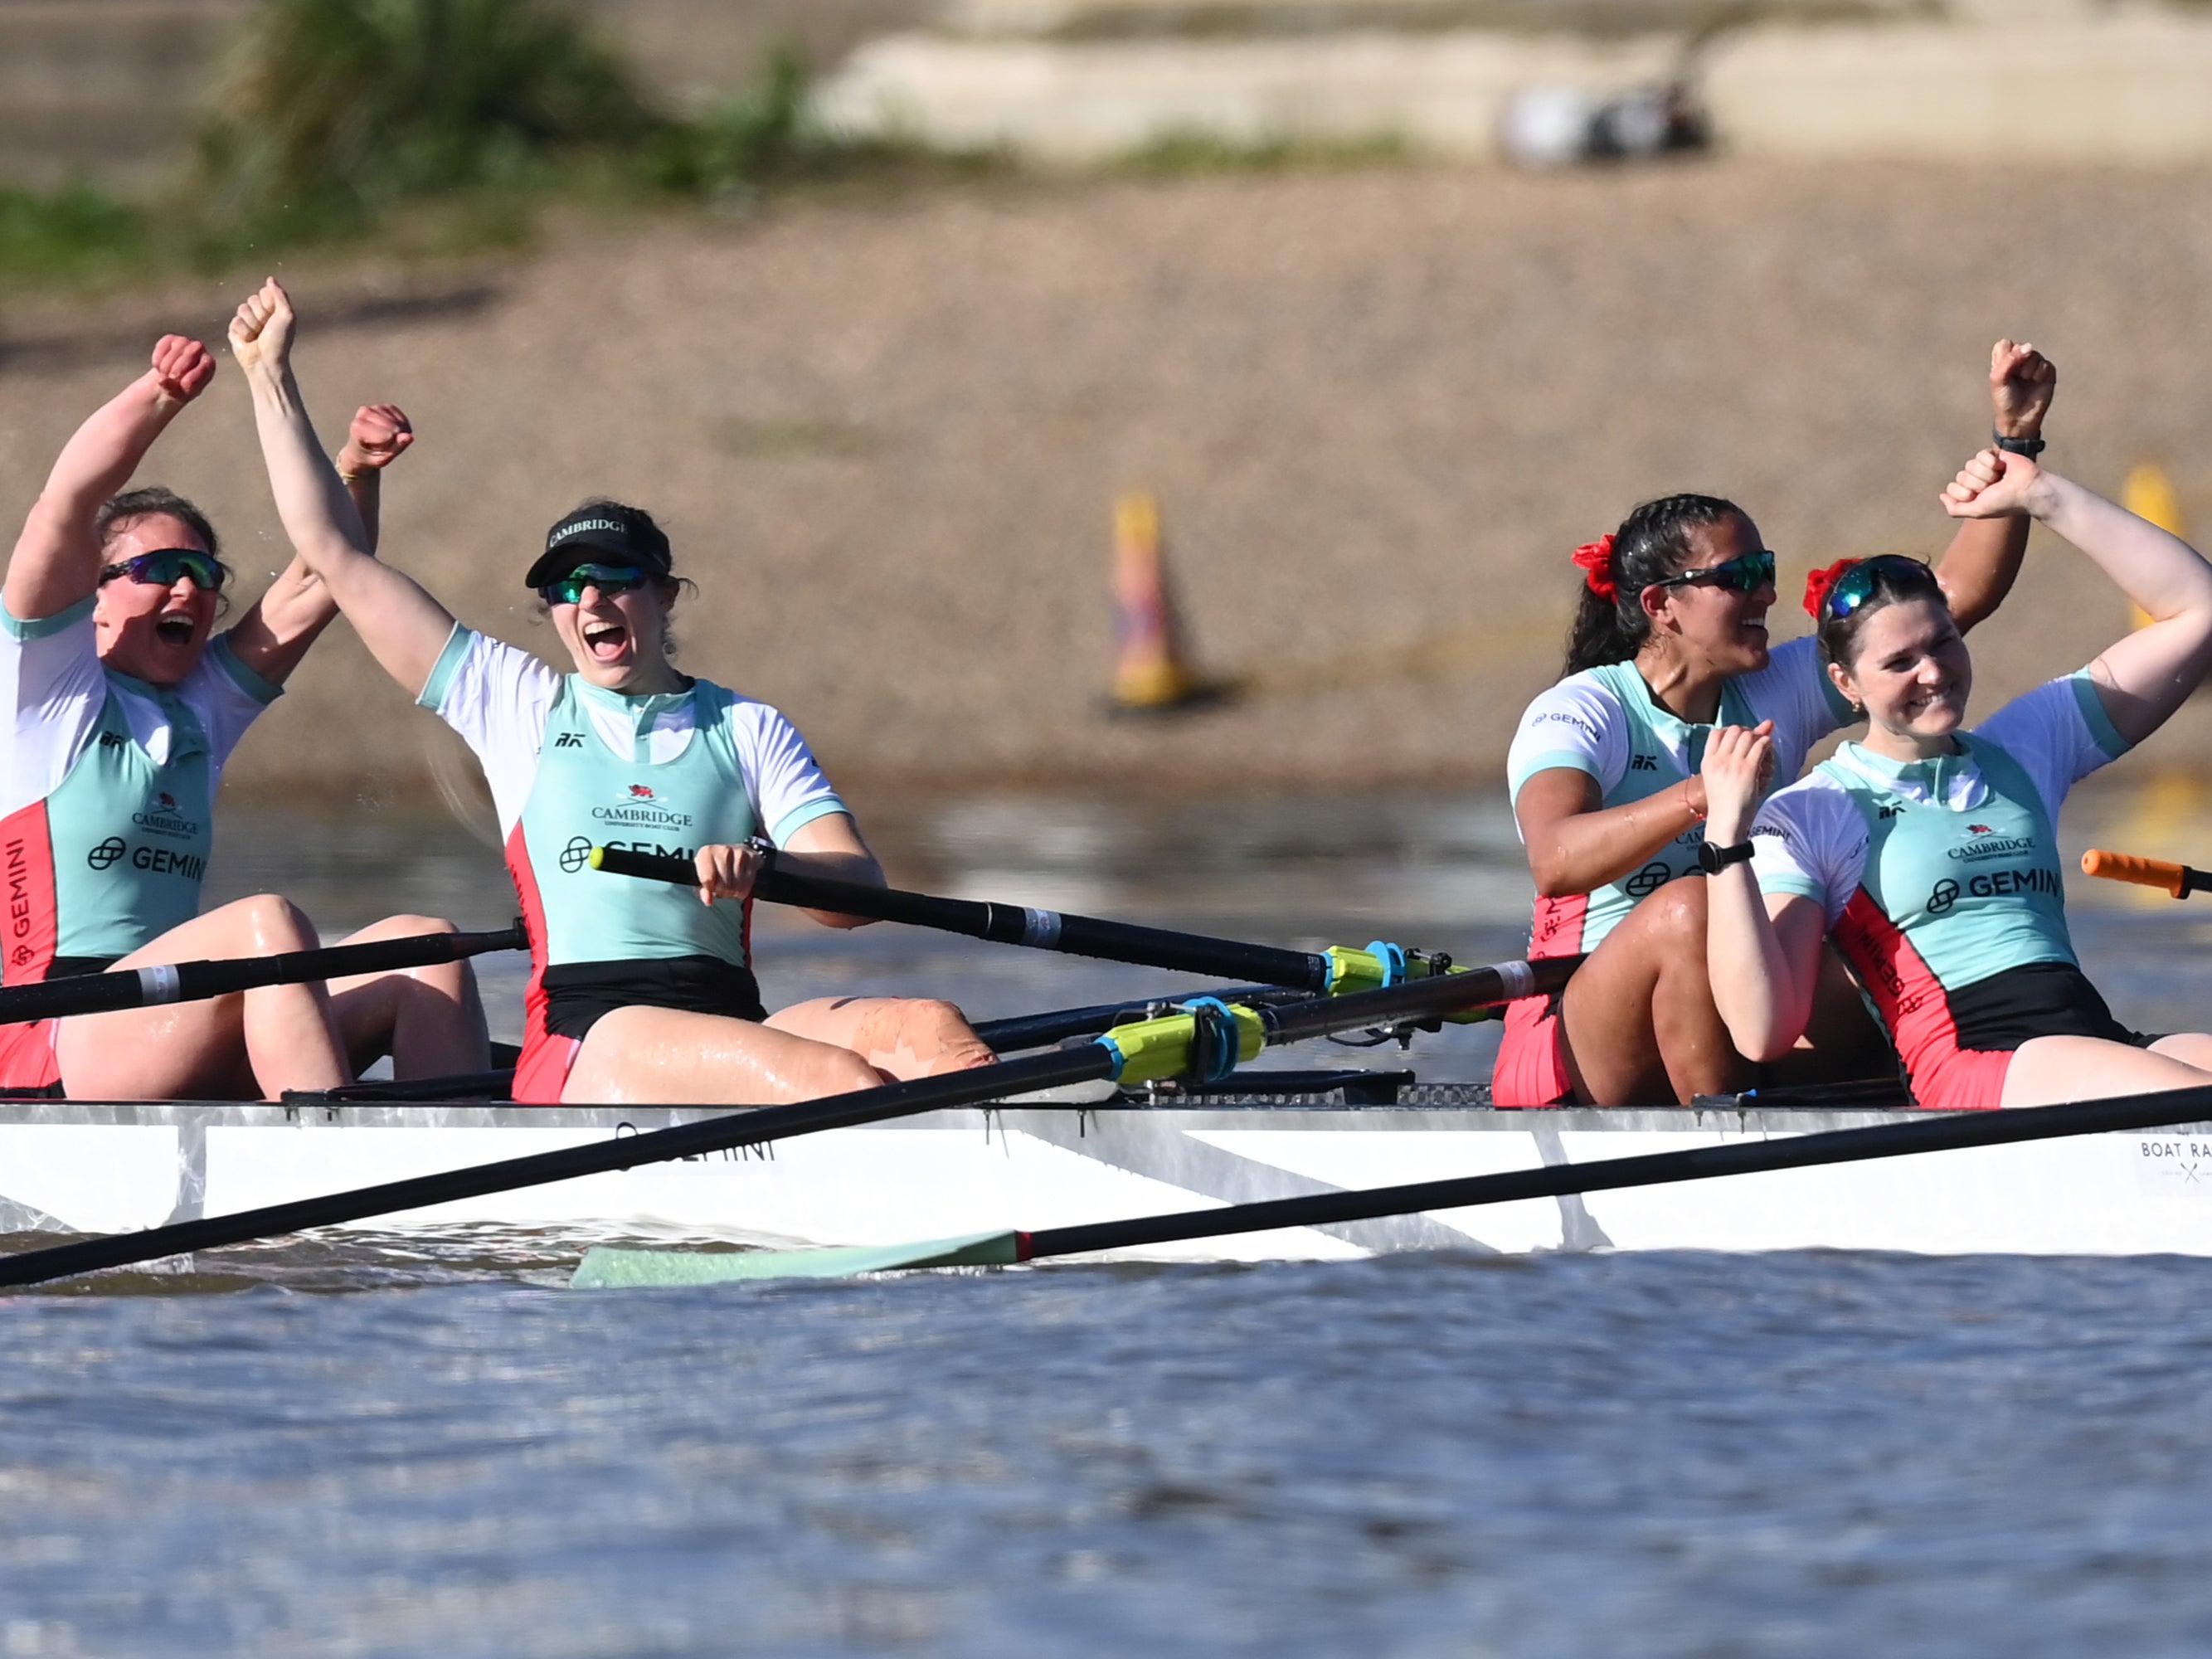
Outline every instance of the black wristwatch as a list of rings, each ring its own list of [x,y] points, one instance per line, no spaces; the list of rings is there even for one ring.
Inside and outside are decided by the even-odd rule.
[[[2040,437],[2028,438],[2003,436],[1992,429],[1992,439],[1996,447],[2002,451],[2032,459],[2039,456],[2045,447],[2046,441]]]
[[[1721,847],[1706,841],[1699,844],[1698,860],[1701,870],[1708,875],[1717,875],[1733,864],[1748,861],[1753,857],[1753,843],[1747,839],[1734,845]]]

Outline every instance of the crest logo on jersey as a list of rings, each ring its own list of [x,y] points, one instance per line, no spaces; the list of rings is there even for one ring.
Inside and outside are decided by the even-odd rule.
[[[1976,836],[1981,836],[1994,833],[1992,826],[1978,823],[1970,823],[1967,827],[1970,833]]]
[[[690,828],[695,821],[690,814],[663,801],[653,787],[641,783],[632,783],[623,787],[616,796],[617,805],[592,807],[591,817],[607,824],[656,831],[681,830]]]
[[[157,789],[149,792],[144,810],[132,815],[132,823],[140,829],[154,835],[173,840],[190,840],[200,833],[201,826],[198,822],[184,817],[175,797],[167,791]]]

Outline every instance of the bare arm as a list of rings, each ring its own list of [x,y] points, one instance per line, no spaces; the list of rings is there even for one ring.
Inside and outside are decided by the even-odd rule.
[[[150,368],[87,420],[64,447],[18,539],[0,593],[9,614],[22,621],[53,616],[91,594],[99,583],[100,554],[93,525],[100,504],[124,487],[167,425],[210,383],[216,371],[215,358],[199,341],[167,335],[155,347]]]
[[[2027,459],[1987,449],[1974,458],[1943,493],[1945,508],[1959,518],[2021,510],[2044,522],[2094,562],[2151,621],[2108,647],[2089,668],[2107,715],[2124,740],[2138,743],[2166,721],[2202,680],[2212,657],[2212,567],[2187,543],[2072,482],[2039,469]]]
[[[284,291],[273,279],[243,305],[231,327],[231,339],[252,394],[257,425],[279,516],[301,561],[347,617],[378,661],[411,696],[422,691],[450,635],[453,617],[410,578],[380,562],[365,550],[367,539],[357,511],[314,434],[288,358],[295,319]]]
[[[233,652],[270,684],[283,684],[338,611],[329,590],[302,557],[296,556],[229,632]],[[414,434],[404,413],[393,404],[366,405],[357,411],[335,468],[362,521],[365,550],[374,552],[381,471],[412,444]]]
[[[1613,808],[1601,808],[1600,784],[1589,775],[1569,767],[1553,767],[1532,775],[1515,799],[1515,808],[1538,893],[1547,898],[1585,893],[1632,874],[1704,817],[1705,784],[1696,776],[1651,795]]]
[[[2030,520],[2024,513],[1962,523],[1936,568],[1936,576],[1961,632],[1968,631],[1995,612],[2009,593],[2020,571],[2029,537]],[[2009,438],[2038,439],[2056,388],[2056,366],[2029,343],[1999,340],[1993,348],[1990,374],[1994,432]]]
[[[886,883],[879,864],[862,840],[854,819],[847,813],[834,811],[811,820],[793,833],[790,842],[776,850],[777,868],[795,874],[882,888]],[[695,860],[702,902],[711,903],[719,898],[741,898],[750,894],[762,864],[761,856],[752,848],[719,844],[702,848]],[[864,926],[874,919],[807,908],[805,914],[823,925],[842,929]]]
[[[1798,896],[1761,894],[1750,862],[1739,861],[1707,878],[1707,970],[1717,1007],[1739,1053],[1755,1061],[1771,1061],[1790,1052],[1809,1021],[1820,974],[1825,916],[1819,904]],[[1747,840],[1758,805],[1771,781],[1774,762],[1771,731],[1729,727],[1717,730],[1708,742],[1702,770],[1713,806],[1707,830],[1708,844],[1724,848]]]

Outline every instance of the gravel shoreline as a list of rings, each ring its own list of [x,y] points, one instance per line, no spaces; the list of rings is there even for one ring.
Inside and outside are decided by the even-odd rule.
[[[1795,592],[1807,568],[1848,553],[1939,550],[1948,533],[1935,491],[1987,430],[1984,363],[1998,333],[2033,337],[2061,363],[2052,464],[2108,492],[2137,459],[2162,460],[2212,534],[2212,382],[2194,349],[2212,324],[2212,177],[2100,170],[1718,162],[1543,177],[1428,167],[934,187],[902,198],[791,201],[752,221],[574,218],[514,263],[399,275],[318,265],[292,270],[310,403],[333,445],[355,402],[399,400],[423,436],[391,481],[386,548],[476,626],[549,646],[519,578],[542,527],[586,493],[634,498],[664,516],[700,594],[678,618],[684,665],[786,708],[852,791],[1032,785],[1114,790],[1468,784],[1496,780],[1515,715],[1553,673],[1575,578],[1567,554],[1647,495],[1691,487],[1735,495],[1784,556],[1779,635],[1802,631]],[[68,429],[128,375],[160,326],[218,331],[243,276],[87,306],[16,308],[0,333],[0,502],[18,522]],[[240,791],[370,802],[428,796],[439,736],[340,627],[242,748],[229,775]],[[1134,486],[1158,492],[1199,663],[1245,695],[1188,716],[1132,722],[1107,714],[1111,502]],[[2124,623],[2118,598],[2055,542],[2039,537],[2014,605],[1978,639],[1980,706],[2089,656]],[[214,510],[251,580],[282,561],[236,374],[166,440],[149,471]],[[2194,708],[2154,745],[2165,764],[2212,763],[2212,724]]]

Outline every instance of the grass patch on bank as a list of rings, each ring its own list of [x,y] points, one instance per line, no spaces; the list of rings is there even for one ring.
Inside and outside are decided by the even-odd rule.
[[[179,270],[215,271],[290,248],[374,243],[380,253],[454,253],[526,243],[542,209],[556,203],[748,206],[776,188],[883,172],[908,178],[927,169],[894,146],[848,144],[817,130],[807,118],[808,70],[794,52],[774,54],[753,82],[702,114],[681,115],[659,106],[575,10],[551,0],[264,0],[222,69],[185,175],[145,199],[128,199],[84,184],[52,191],[0,190],[0,289],[109,287]]]
[[[48,192],[0,188],[0,276],[21,286],[106,286],[149,275],[163,268],[175,250],[166,247],[150,214],[139,207],[82,184]]]
[[[795,51],[773,53],[750,83],[703,112],[665,109],[566,0],[262,0],[217,76],[189,169],[158,192],[134,201],[82,184],[46,192],[0,189],[0,293],[59,289],[94,291],[179,272],[216,274],[299,248],[362,246],[386,256],[433,257],[527,246],[544,208],[569,203],[621,212],[658,205],[745,214],[779,193],[890,194],[947,183],[1024,178],[1028,169],[999,154],[948,155],[912,142],[852,138],[823,130],[809,115],[810,73]],[[1239,142],[1196,132],[1166,135],[1105,167],[1107,173],[1152,178],[1389,164],[1410,154],[1401,137]]]

